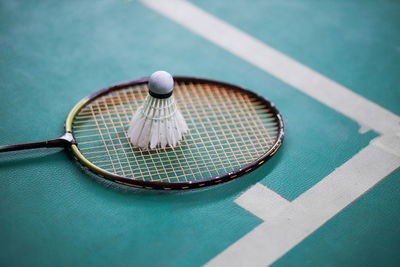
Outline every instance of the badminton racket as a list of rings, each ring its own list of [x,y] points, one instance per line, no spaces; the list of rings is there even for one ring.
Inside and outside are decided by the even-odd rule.
[[[127,129],[132,115],[143,102],[148,92],[147,84],[148,78],[117,84],[94,93],[78,102],[70,112],[65,123],[65,134],[59,138],[41,142],[4,146],[0,146],[0,152],[46,147],[63,147],[69,150],[73,156],[82,166],[100,177],[121,184],[140,188],[169,190],[174,189],[188,189],[209,186],[232,180],[254,170],[274,155],[282,144],[284,133],[284,123],[278,109],[270,102],[261,96],[239,86],[212,80],[188,77],[174,77],[175,82],[174,93],[175,100],[190,129],[178,146],[145,150],[135,147],[131,144],[127,135]]]

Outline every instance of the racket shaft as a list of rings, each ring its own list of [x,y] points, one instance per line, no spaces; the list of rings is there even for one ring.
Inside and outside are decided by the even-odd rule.
[[[0,146],[0,152],[4,152],[21,150],[30,149],[41,148],[48,147],[46,148],[55,147],[67,147],[71,145],[75,142],[73,138],[70,137],[73,136],[69,133],[66,133],[65,135],[59,138],[38,142],[20,144],[12,145]]]

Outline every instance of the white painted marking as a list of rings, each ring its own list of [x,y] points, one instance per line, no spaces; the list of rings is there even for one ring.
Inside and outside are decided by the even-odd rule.
[[[253,186],[235,200],[235,203],[262,219],[267,220],[270,218],[277,216],[280,211],[285,209],[290,203],[289,201],[278,194],[272,190],[266,187],[259,183]]]
[[[266,266],[271,264],[312,233],[334,216],[395,170],[400,167],[400,150],[396,149],[395,153],[389,152],[376,145],[381,143],[385,137],[379,137],[369,145],[317,184],[288,205],[277,216],[266,218],[264,222],[214,258],[205,265],[209,267],[214,266]],[[264,204],[261,199],[260,205],[269,205],[268,200]],[[395,141],[399,142],[400,138]]]
[[[380,133],[394,132],[400,130],[400,117],[359,95],[302,64],[296,61],[240,30],[209,14],[192,4],[183,0],[141,0],[142,3],[170,19],[194,32],[217,45],[229,51],[233,54],[256,66],[288,84],[361,124]]]
[[[360,134],[364,134],[371,130],[369,127],[363,125],[359,125],[360,127],[358,131]]]
[[[382,138],[377,138],[371,141],[374,145],[388,152],[398,156],[400,157],[400,131],[399,133],[393,134],[387,134],[380,137]]]

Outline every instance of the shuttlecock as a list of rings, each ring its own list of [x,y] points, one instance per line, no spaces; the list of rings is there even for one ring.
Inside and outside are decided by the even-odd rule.
[[[143,103],[134,114],[129,126],[128,132],[128,136],[133,145],[146,149],[150,147],[152,149],[159,147],[163,148],[168,145],[172,147],[176,146],[182,138],[184,133],[188,132],[188,128],[182,115],[175,104],[173,93],[174,82],[172,77],[168,72],[162,71],[157,71],[151,75],[148,83],[149,93],[146,97]]]

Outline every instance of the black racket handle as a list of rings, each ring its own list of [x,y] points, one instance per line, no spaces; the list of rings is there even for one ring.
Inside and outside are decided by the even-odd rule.
[[[71,144],[76,144],[76,143],[72,135],[72,133],[68,132],[59,138],[38,142],[20,144],[12,145],[0,146],[0,152],[4,152],[21,150],[30,149],[40,148],[47,147],[47,148],[52,147],[67,147],[73,145]]]

